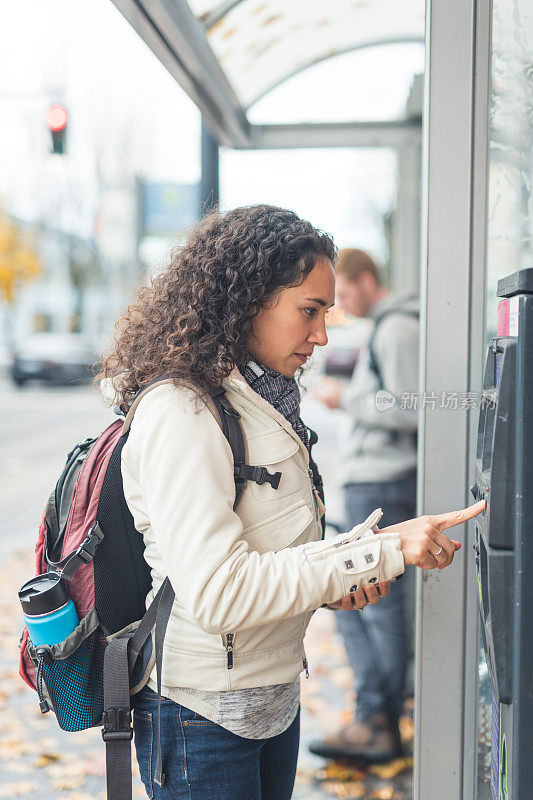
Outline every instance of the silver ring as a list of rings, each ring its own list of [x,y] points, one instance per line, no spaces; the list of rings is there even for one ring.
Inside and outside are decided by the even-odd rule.
[[[434,557],[436,558],[442,553],[443,549],[442,546],[439,551],[436,553]]]

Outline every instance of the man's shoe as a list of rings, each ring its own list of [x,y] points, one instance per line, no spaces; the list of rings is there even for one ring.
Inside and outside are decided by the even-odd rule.
[[[384,761],[391,760],[402,755],[402,747],[398,727],[392,723],[384,713],[380,713],[361,721],[356,722],[321,740],[313,741],[309,747],[310,752],[325,758],[338,760],[343,759],[363,759],[367,761]]]

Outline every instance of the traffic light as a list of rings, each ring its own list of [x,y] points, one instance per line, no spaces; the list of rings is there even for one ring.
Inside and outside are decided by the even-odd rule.
[[[45,121],[47,126],[51,133],[52,137],[52,152],[56,154],[62,154],[65,152],[66,138],[66,132],[68,120],[68,111],[61,105],[57,104],[50,107],[46,113]]]

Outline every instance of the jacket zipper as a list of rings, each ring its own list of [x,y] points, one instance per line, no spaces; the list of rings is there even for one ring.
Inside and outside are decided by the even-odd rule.
[[[225,646],[227,658],[227,669],[229,670],[233,668],[234,664],[234,656],[233,652],[234,634],[229,632],[226,636],[226,642]]]
[[[317,521],[319,518],[319,511],[317,499],[313,479],[313,474],[311,469],[309,467],[308,472],[311,484],[311,491],[314,503],[315,511],[315,517]]]
[[[305,674],[306,679],[309,679],[309,668],[308,661],[305,649],[304,640],[305,633],[309,622],[314,612],[306,612],[304,624],[302,631],[300,643],[300,652],[302,660],[302,664],[303,670]]]

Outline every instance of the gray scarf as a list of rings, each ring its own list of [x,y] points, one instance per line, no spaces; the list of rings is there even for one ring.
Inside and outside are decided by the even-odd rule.
[[[286,378],[278,372],[258,364],[251,359],[241,371],[249,386],[287,419],[309,451],[309,438],[307,429],[300,417],[300,391],[295,378]]]

